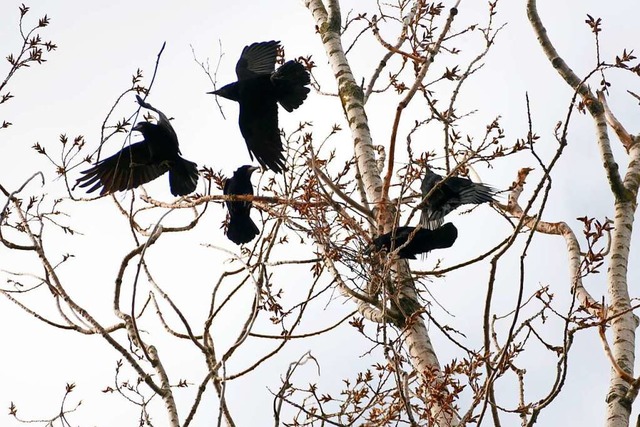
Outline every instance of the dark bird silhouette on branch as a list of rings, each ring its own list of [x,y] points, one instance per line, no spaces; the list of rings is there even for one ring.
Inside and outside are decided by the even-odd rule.
[[[177,136],[168,118],[160,111],[150,105],[137,96],[137,100],[141,106],[155,112],[159,115],[158,123],[142,122],[137,123],[131,130],[141,132],[144,140],[127,146],[117,153],[96,163],[92,168],[80,172],[84,175],[77,180],[76,186],[85,187],[91,187],[86,191],[90,193],[99,189],[101,195],[132,189],[149,182],[168,172],[171,193],[175,196],[183,196],[195,191],[198,180],[197,164],[182,158]]]
[[[291,60],[275,70],[276,59],[279,46],[279,41],[269,41],[251,44],[245,47],[236,66],[236,73],[238,80],[210,93],[239,102],[239,126],[248,148],[251,159],[255,157],[262,167],[267,168],[279,173],[286,169],[285,160],[278,122],[278,103],[289,112],[299,107],[306,98],[310,90],[307,86],[310,82],[310,76],[301,63]]]
[[[402,259],[416,259],[416,254],[424,254],[429,252],[434,249],[441,249],[451,247],[457,239],[458,233],[457,228],[451,223],[447,223],[442,226],[433,230],[425,229],[421,228],[414,233],[417,227],[405,226],[399,227],[394,231],[381,235],[372,241],[376,251],[384,249],[389,253],[396,249],[402,247],[398,252],[398,257]],[[408,240],[412,233],[414,238]],[[371,252],[370,248],[367,252]]]
[[[226,235],[233,242],[239,245],[250,242],[259,234],[259,230],[250,217],[250,212],[252,205],[252,201],[225,201],[226,205],[229,211],[229,222]],[[253,172],[259,168],[254,166],[244,165],[236,170],[231,178],[227,179],[224,185],[223,194],[228,195],[253,195],[253,187],[250,179]]]
[[[430,229],[434,229],[442,225],[445,216],[449,213],[462,205],[469,204],[479,204],[494,201],[495,189],[486,185],[479,183],[475,183],[470,180],[465,178],[452,176],[443,181],[443,177],[435,173],[428,168],[427,169],[421,185],[421,191],[423,200],[419,206],[422,210],[420,223],[424,227]]]

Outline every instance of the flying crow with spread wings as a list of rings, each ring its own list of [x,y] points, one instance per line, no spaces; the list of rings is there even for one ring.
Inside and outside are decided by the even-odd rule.
[[[475,183],[466,178],[452,176],[443,181],[443,177],[431,171],[428,167],[421,185],[421,191],[423,199],[420,206],[422,210],[420,223],[424,227],[430,229],[435,229],[442,225],[445,216],[449,213],[462,205],[469,204],[479,204],[494,201],[493,197],[496,193],[496,189],[480,183]]]
[[[76,185],[83,187],[91,187],[86,191],[90,193],[99,189],[101,195],[132,189],[149,182],[168,172],[171,193],[175,196],[183,196],[195,191],[199,177],[196,164],[181,157],[177,135],[168,118],[161,112],[137,97],[139,104],[143,107],[156,112],[159,116],[158,124],[154,124],[146,121],[137,123],[131,130],[141,132],[144,140],[127,146],[117,153],[96,163],[93,167],[81,172],[83,176],[78,179]]]
[[[274,70],[279,46],[278,40],[250,44],[244,48],[236,67],[237,81],[226,85],[220,89],[210,93],[239,102],[239,126],[248,148],[251,158],[255,157],[262,167],[270,169],[277,173],[285,170],[285,161],[278,123],[278,102],[288,113],[299,107],[306,98],[310,90],[307,86],[310,82],[310,77],[304,66],[299,62],[291,60]]]
[[[259,234],[259,230],[250,217],[250,212],[252,205],[252,201],[226,201],[226,205],[229,211],[229,222],[226,235],[233,242],[239,245],[251,241]],[[253,195],[253,187],[250,180],[252,173],[259,168],[254,166],[244,165],[236,170],[231,178],[228,178],[225,182],[223,190],[223,194],[228,195]]]
[[[398,252],[398,257],[402,259],[416,259],[416,254],[424,254],[429,252],[434,249],[441,249],[451,247],[457,239],[458,233],[457,228],[451,223],[447,223],[442,226],[433,230],[425,229],[422,228],[416,231],[416,227],[406,226],[399,227],[394,231],[381,235],[372,241],[377,252],[383,249],[389,252],[402,247]],[[413,237],[409,241],[408,239],[413,233]]]

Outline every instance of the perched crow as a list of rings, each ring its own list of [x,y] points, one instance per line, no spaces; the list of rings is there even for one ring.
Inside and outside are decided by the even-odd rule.
[[[247,243],[254,239],[259,233],[259,230],[250,217],[250,211],[253,203],[249,201],[226,201],[226,205],[229,211],[230,218],[227,230],[227,236],[233,243],[240,244]],[[231,178],[227,179],[224,185],[223,193],[226,195],[253,195],[253,188],[250,179],[253,172],[260,168],[247,165],[244,165],[236,170]]]
[[[493,197],[497,191],[486,185],[479,183],[475,183],[468,179],[459,177],[449,177],[437,187],[427,199],[422,201],[419,206],[422,210],[421,219],[420,223],[424,227],[430,229],[434,229],[442,225],[445,216],[452,211],[464,204],[480,204],[486,202],[494,201]],[[427,167],[426,173],[421,185],[421,190],[423,198],[439,183],[443,180],[443,177],[435,173]]]
[[[100,195],[132,189],[155,179],[168,171],[171,193],[176,196],[182,196],[195,191],[198,180],[197,164],[181,158],[177,136],[167,117],[161,112],[138,98],[140,105],[158,113],[160,118],[157,124],[146,122],[140,122],[135,125],[132,130],[140,132],[145,140],[129,145],[114,155],[100,161],[91,168],[81,172],[83,176],[78,179],[76,185],[83,187],[91,187],[86,191],[90,193],[102,187]]]
[[[304,86],[310,83],[310,76],[301,63],[290,60],[274,71],[279,44],[278,40],[251,44],[244,48],[236,67],[237,82],[229,84],[211,93],[238,102],[240,106],[239,117],[239,126],[248,148],[251,158],[255,156],[261,166],[280,174],[285,168],[285,161],[278,123],[278,102],[289,112],[299,107],[306,98],[310,89]]]
[[[447,223],[442,226],[433,230],[425,229],[421,229],[417,231],[407,245],[402,248],[398,253],[399,258],[408,259],[416,259],[416,254],[426,253],[434,249],[439,249],[451,247],[457,238],[458,232],[456,227],[451,223]],[[400,226],[395,231],[395,238],[392,242],[393,231],[377,237],[373,241],[376,251],[383,249],[390,251],[394,250],[405,244],[410,235],[414,232],[415,227],[405,226]]]
[[[408,244],[398,251],[398,257],[402,259],[416,259],[416,254],[426,253],[434,249],[439,249],[451,247],[457,238],[458,234],[457,228],[451,223],[447,223],[442,226],[433,230],[423,229],[418,230]],[[389,252],[398,248],[405,244],[416,227],[402,226],[395,229],[395,238],[392,243],[393,231],[380,236],[372,240],[377,251],[384,249]]]

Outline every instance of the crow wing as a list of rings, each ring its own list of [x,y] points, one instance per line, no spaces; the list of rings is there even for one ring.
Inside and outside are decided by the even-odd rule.
[[[493,196],[496,191],[491,187],[481,183],[475,183],[467,179],[458,177],[451,177],[444,183],[451,191],[457,195],[457,201],[458,205],[469,204],[478,204],[493,201]]]
[[[432,230],[441,226],[446,215],[462,205],[467,204],[478,204],[493,201],[494,189],[481,183],[475,183],[466,178],[456,177],[449,177],[439,185],[437,184],[444,178],[428,169],[421,185],[421,189],[423,198],[431,192],[430,196],[422,202],[422,210],[420,223],[425,227]],[[432,192],[430,191],[437,185],[437,189]]]
[[[99,162],[91,168],[80,173],[85,174],[76,181],[80,187],[92,186],[86,191],[90,193],[102,187],[100,195],[131,189],[153,180],[170,170],[167,162],[154,162],[151,150],[147,142],[143,141],[125,147],[119,152]]]
[[[254,78],[260,75],[270,74],[274,72],[279,41],[270,41],[266,42],[260,42],[254,43],[244,48],[236,65],[236,74],[239,81]]]
[[[268,168],[279,174],[285,168],[285,159],[283,153],[283,148],[278,125],[278,112],[276,100],[269,97],[255,97],[244,102],[240,102],[239,121],[239,126],[246,143],[252,159],[254,155],[262,167]]]

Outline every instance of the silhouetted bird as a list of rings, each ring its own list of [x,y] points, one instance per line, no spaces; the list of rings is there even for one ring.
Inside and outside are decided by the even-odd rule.
[[[181,157],[177,136],[167,117],[161,112],[138,98],[140,105],[158,113],[160,117],[157,124],[146,122],[139,122],[131,130],[140,132],[145,139],[140,142],[131,144],[112,156],[100,161],[91,168],[81,172],[85,175],[78,179],[76,185],[83,187],[91,187],[86,191],[90,193],[102,187],[100,195],[132,189],[155,179],[168,171],[171,193],[176,196],[182,196],[195,191],[199,177],[196,163],[191,162]]]
[[[420,222],[423,227],[430,229],[434,229],[442,225],[445,216],[452,211],[462,205],[467,204],[480,204],[486,202],[494,201],[493,197],[497,191],[486,185],[479,183],[475,183],[470,180],[465,178],[452,176],[448,178],[432,192],[430,196],[419,205],[422,210],[421,218]],[[426,173],[421,185],[422,198],[428,195],[431,190],[443,180],[443,177],[426,168]]]
[[[451,247],[457,239],[458,233],[457,228],[451,223],[447,223],[442,226],[433,230],[425,229],[422,228],[416,232],[408,244],[398,251],[398,257],[402,259],[416,259],[416,255],[429,252],[434,249],[439,249]],[[402,226],[395,229],[395,237],[392,242],[393,231],[377,237],[373,241],[376,250],[379,251],[383,248],[389,252],[398,248],[405,244],[407,240],[416,227]]]
[[[237,82],[229,84],[211,93],[238,102],[240,107],[239,116],[239,126],[248,148],[251,158],[255,156],[260,165],[277,173],[285,170],[285,161],[278,123],[278,102],[289,112],[299,107],[306,98],[310,89],[304,86],[310,83],[310,76],[301,63],[292,60],[285,63],[274,72],[279,41],[269,41],[252,44],[244,48],[236,67]]]
[[[240,244],[247,243],[254,239],[259,233],[259,230],[250,217],[250,211],[253,203],[249,201],[226,201],[226,205],[229,211],[230,217],[226,235],[233,243]],[[231,178],[227,179],[224,185],[223,193],[226,195],[253,195],[253,187],[250,180],[252,172],[260,168],[247,165],[244,165],[236,170]]]

